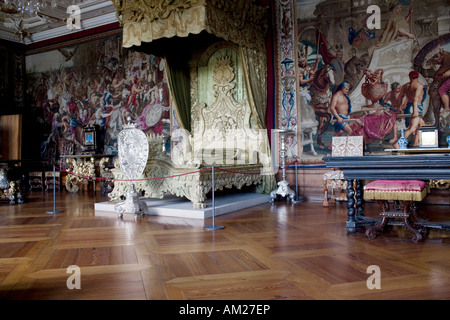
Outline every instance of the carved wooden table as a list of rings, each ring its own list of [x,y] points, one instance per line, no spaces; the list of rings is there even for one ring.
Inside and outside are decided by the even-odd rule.
[[[450,179],[450,153],[445,154],[420,154],[379,156],[339,157],[324,157],[325,165],[330,168],[339,168],[343,171],[344,177],[347,181],[348,214],[348,218],[346,223],[347,231],[352,233],[357,231],[357,227],[367,225],[374,225],[378,220],[365,217],[363,213],[363,195],[362,180],[425,180],[423,181],[435,180]],[[438,222],[422,221],[417,223],[427,227],[445,230],[450,230],[450,222]]]

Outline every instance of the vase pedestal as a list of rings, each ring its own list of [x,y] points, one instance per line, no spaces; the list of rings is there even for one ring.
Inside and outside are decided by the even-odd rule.
[[[119,218],[122,218],[124,213],[129,213],[134,214],[136,219],[142,216],[147,213],[147,206],[146,202],[140,199],[134,188],[134,184],[131,184],[130,191],[126,194],[126,198],[124,202],[119,203],[114,206],[114,210],[119,214]]]

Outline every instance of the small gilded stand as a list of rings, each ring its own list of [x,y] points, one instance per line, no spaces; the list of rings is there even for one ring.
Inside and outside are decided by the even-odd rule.
[[[271,203],[277,198],[277,195],[281,195],[283,197],[287,197],[293,204],[295,200],[295,192],[291,189],[290,189],[288,181],[286,179],[286,137],[295,133],[293,130],[277,129],[273,131],[279,134],[280,138],[280,155],[282,170],[282,180],[278,182],[278,188],[274,190],[270,193]]]

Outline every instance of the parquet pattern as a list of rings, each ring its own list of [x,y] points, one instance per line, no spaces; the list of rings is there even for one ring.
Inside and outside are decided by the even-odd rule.
[[[345,229],[346,203],[338,203],[335,207],[323,208],[321,204],[308,202],[291,205],[284,202],[269,203],[217,217],[215,223],[226,226],[224,230],[208,231],[203,229],[203,225],[210,225],[212,221],[149,216],[137,221],[129,215],[122,219],[94,216],[94,203],[105,199],[90,192],[72,194],[62,191],[56,195],[56,208],[64,212],[55,214],[45,213],[53,208],[53,194],[38,191],[30,194],[28,202],[20,205],[9,205],[7,201],[0,203],[0,299],[51,299],[84,300],[93,299],[216,300],[263,300],[382,299],[450,299],[450,231],[432,231],[423,243],[414,244],[409,233],[399,226],[373,240],[367,239],[363,231],[348,235]],[[428,206],[420,207],[422,213],[433,219],[449,220],[448,206]],[[381,289],[368,290],[366,283],[370,275],[366,272],[369,265],[378,265],[381,271]],[[66,284],[69,274],[67,268],[73,265],[80,267],[81,289],[69,289]],[[367,216],[378,216],[378,206],[369,203],[365,205]]]

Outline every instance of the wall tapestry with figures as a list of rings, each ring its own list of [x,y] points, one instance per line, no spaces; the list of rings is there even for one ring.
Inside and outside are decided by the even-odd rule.
[[[410,148],[418,144],[417,128],[423,125],[433,125],[439,128],[440,147],[447,147],[445,140],[449,133],[450,115],[448,101],[450,58],[450,7],[447,1],[441,0],[413,1],[365,0],[296,0],[296,25],[295,36],[297,56],[295,60],[298,65],[296,75],[300,112],[292,114],[279,110],[278,125],[287,128],[298,123],[299,136],[304,143],[300,147],[292,147],[292,155],[301,154],[302,163],[320,163],[324,155],[331,154],[332,137],[359,135],[364,137],[364,153],[374,153],[397,146],[397,139],[401,136],[402,128],[409,141]],[[414,108],[415,93],[419,104]]]
[[[80,154],[84,152],[83,127],[89,124],[98,126],[101,149],[96,153],[117,154],[117,136],[130,116],[136,127],[147,133],[161,134],[166,137],[170,136],[171,113],[169,93],[163,58],[122,48],[121,34],[100,39],[94,40],[51,51],[29,55],[26,59],[28,87],[27,96],[31,105],[36,128],[41,128],[42,138],[40,142],[41,157],[48,160],[57,159],[57,155],[70,154]],[[166,138],[168,144],[171,138]],[[170,152],[170,145],[166,148]]]

